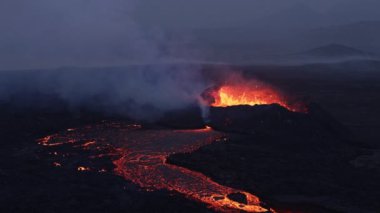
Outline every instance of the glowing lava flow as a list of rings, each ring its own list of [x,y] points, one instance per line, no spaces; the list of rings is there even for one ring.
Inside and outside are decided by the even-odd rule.
[[[166,163],[166,158],[171,154],[179,152],[183,153],[188,152],[192,152],[200,147],[214,142],[223,140],[223,134],[215,131],[210,128],[198,130],[171,130],[155,129],[145,130],[141,126],[122,124],[112,125],[105,123],[75,130],[67,131],[43,138],[38,142],[45,146],[59,146],[63,144],[74,144],[85,141],[82,147],[88,149],[91,147],[96,150],[103,145],[108,144],[112,145],[121,157],[114,161],[115,169],[116,174],[120,175],[129,180],[148,190],[153,190],[164,189],[181,193],[187,197],[207,204],[212,208],[218,211],[225,212],[274,212],[270,208],[263,207],[259,198],[247,192],[220,185],[203,174],[181,167]],[[232,200],[227,196],[235,193],[239,193],[246,196],[246,203],[242,203]],[[77,171],[83,171],[82,167]]]

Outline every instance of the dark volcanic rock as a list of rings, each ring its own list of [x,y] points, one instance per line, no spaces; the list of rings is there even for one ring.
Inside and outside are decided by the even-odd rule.
[[[232,200],[243,204],[247,204],[247,199],[245,195],[241,193],[232,193],[227,196],[227,197]]]
[[[295,134],[300,137],[338,137],[343,137],[350,133],[344,127],[316,104],[309,104],[307,113],[292,112],[277,104],[273,104],[271,105],[243,106],[221,107],[212,107],[210,110],[210,124],[214,129],[227,132],[243,133],[248,134],[255,134],[282,135],[282,136]]]
[[[206,146],[192,153],[170,155],[168,162],[202,172],[219,183],[248,191],[259,196],[272,207],[278,210],[294,212],[376,212],[380,207],[377,201],[380,192],[376,189],[380,188],[380,169],[368,169],[353,166],[352,160],[366,152],[353,141],[348,130],[317,105],[309,105],[309,112],[305,114],[291,112],[277,105],[259,106],[255,107],[241,106],[225,108],[211,108],[211,126],[218,130],[232,133],[224,140]]]
[[[298,114],[291,112],[277,104],[271,105],[245,106],[217,107],[211,107],[209,117],[211,126],[215,129],[223,131],[233,132],[248,133],[253,133],[267,130],[270,126],[272,130],[275,129],[280,129],[288,125],[298,117]]]

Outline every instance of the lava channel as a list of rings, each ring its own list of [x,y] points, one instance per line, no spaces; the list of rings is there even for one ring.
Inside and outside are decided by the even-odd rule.
[[[48,146],[60,146],[71,144],[74,146],[82,141],[89,141],[81,145],[83,149],[98,149],[103,146],[111,145],[118,153],[121,157],[113,161],[115,167],[114,172],[117,174],[147,190],[159,190],[163,189],[177,192],[191,199],[206,203],[209,207],[221,212],[274,212],[274,210],[265,207],[258,197],[247,192],[221,185],[213,181],[208,177],[198,172],[174,165],[169,164],[165,161],[170,154],[179,153],[189,153],[203,146],[216,141],[223,141],[224,135],[209,128],[194,130],[145,129],[138,125],[120,124],[108,123],[104,123],[77,129],[70,129],[57,134],[47,136],[38,141],[41,145]],[[246,196],[246,202],[242,203],[230,199],[229,195],[238,193]],[[108,153],[112,156],[116,153]]]

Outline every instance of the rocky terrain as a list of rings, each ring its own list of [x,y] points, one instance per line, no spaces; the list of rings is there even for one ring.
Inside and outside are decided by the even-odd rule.
[[[376,212],[380,207],[377,200],[380,195],[378,190],[380,186],[377,180],[380,178],[379,166],[375,167],[377,160],[366,156],[374,154],[373,150],[368,150],[352,137],[350,131],[341,125],[322,109],[315,104],[310,106],[307,114],[294,113],[275,105],[250,107],[245,106],[211,109],[210,125],[219,130],[230,132],[229,139],[222,143],[215,143],[201,148],[193,153],[171,155],[169,159],[170,163],[183,166],[203,173],[218,182],[227,185],[254,193],[263,198],[270,205],[281,212],[336,212]]]

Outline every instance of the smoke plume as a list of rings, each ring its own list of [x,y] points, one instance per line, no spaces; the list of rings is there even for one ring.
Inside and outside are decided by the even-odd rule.
[[[172,53],[184,48],[180,46],[180,42],[167,39],[158,28],[151,30],[143,30],[133,20],[130,15],[133,11],[134,2],[130,0],[126,1],[116,0],[107,1],[95,0],[69,0],[65,1],[51,0],[38,0],[34,1],[20,0],[8,0],[0,2],[0,10],[4,17],[12,17],[6,12],[18,10],[19,14],[6,22],[1,20],[1,27],[6,33],[0,35],[0,46],[1,52],[0,67],[13,71],[0,71],[0,102],[26,107],[41,106],[52,108],[53,103],[67,106],[72,109],[87,108],[131,116],[135,118],[151,120],[159,118],[164,112],[194,104],[198,97],[207,86],[199,66],[182,64],[173,65],[162,62],[172,61],[174,57]],[[77,67],[93,66],[104,67],[109,64],[131,64],[131,62],[145,65],[132,65],[115,68],[65,68],[53,69],[52,67],[70,66]],[[12,70],[27,67],[29,71]],[[49,68],[49,70],[40,70],[36,68]]]

